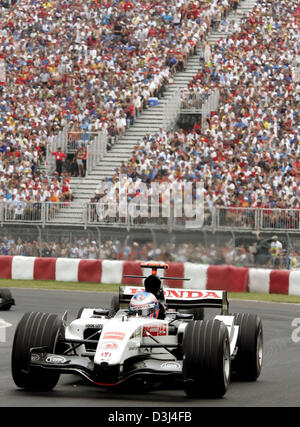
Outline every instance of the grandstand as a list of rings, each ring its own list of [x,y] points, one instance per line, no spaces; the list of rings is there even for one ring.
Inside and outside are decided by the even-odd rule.
[[[43,253],[52,237],[64,232],[65,246],[81,240],[81,232],[88,235],[87,246],[97,241],[98,257],[144,256],[146,249],[155,258],[204,262],[228,262],[226,255],[238,244],[242,253],[235,256],[239,264],[256,264],[250,248],[257,240],[256,236],[269,237],[275,233],[279,235],[288,256],[296,250],[300,223],[299,194],[300,167],[299,162],[299,54],[297,47],[299,6],[294,1],[277,3],[252,0],[196,2],[165,2],[162,6],[148,0],[146,9],[143,1],[106,3],[97,1],[41,3],[22,0],[11,5],[2,22],[0,70],[1,89],[0,124],[1,145],[0,162],[1,198],[0,217],[3,237],[15,230],[23,241],[31,240],[21,228],[35,228],[39,254]],[[166,178],[171,184],[179,180],[204,183],[205,205],[203,226],[188,225],[186,217],[135,218],[118,214],[104,218],[99,214],[101,206],[113,205],[113,201],[102,196],[101,185],[111,189],[122,183],[134,182],[136,192],[142,183],[160,182]],[[56,169],[55,154],[59,148],[66,156],[61,176]],[[85,176],[77,176],[81,156]],[[211,244],[223,249],[213,258]],[[115,253],[106,247],[117,241]],[[58,256],[71,256],[68,247]],[[231,239],[230,247],[226,247],[229,235]]]

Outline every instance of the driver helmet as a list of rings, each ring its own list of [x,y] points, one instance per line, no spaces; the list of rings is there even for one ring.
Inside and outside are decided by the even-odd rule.
[[[145,292],[140,292],[134,295],[131,299],[129,306],[129,315],[136,315],[145,317],[158,318],[159,314],[159,304],[157,299],[152,293],[143,291]]]

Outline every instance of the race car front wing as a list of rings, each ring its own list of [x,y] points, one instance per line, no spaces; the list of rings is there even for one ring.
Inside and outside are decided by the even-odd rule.
[[[52,370],[66,374],[78,374],[87,379],[95,385],[102,386],[115,386],[131,379],[140,378],[146,378],[150,380],[162,380],[171,378],[182,379],[182,361],[178,360],[161,360],[150,358],[137,358],[127,359],[124,364],[111,365],[106,362],[99,364],[95,364],[90,358],[76,355],[61,355],[49,353],[45,347],[36,347],[30,349],[29,364],[28,362],[29,369],[43,369]]]

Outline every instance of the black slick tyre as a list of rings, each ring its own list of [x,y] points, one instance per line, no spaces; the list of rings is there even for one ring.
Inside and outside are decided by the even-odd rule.
[[[230,358],[230,346],[228,332],[226,325],[222,322],[218,320],[198,320],[188,323],[185,329],[183,337],[183,371],[184,389],[188,397],[195,398],[199,397],[216,398],[220,398],[226,393],[230,380],[231,365]]]
[[[110,318],[115,316],[115,314],[119,311],[120,307],[120,302],[119,295],[114,295],[111,300],[110,308],[109,312],[109,316]]]
[[[50,371],[42,369],[29,367],[30,348],[35,347],[47,347],[48,353],[54,353],[59,335],[61,331],[62,321],[54,314],[35,312],[26,312],[18,324],[15,333],[13,343],[11,359],[11,367],[13,379],[16,385],[21,388],[30,390],[47,391],[53,389],[59,380],[60,374],[54,371]]]
[[[255,381],[260,375],[262,367],[263,355],[263,332],[262,321],[257,315],[246,313],[234,313],[235,322],[234,323],[239,326],[239,329],[237,341],[237,353],[232,363],[232,368],[233,378],[237,380],[251,381]]]
[[[0,291],[0,310],[10,310],[11,306],[14,305],[14,301],[10,290],[6,288],[1,288]]]

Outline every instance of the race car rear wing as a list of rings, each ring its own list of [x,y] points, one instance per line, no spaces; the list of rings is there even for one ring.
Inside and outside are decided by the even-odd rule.
[[[227,315],[229,310],[229,305],[226,291],[212,290],[208,290],[169,288],[163,287],[164,296],[168,309],[192,309],[200,307],[204,307],[221,308],[221,315]],[[120,304],[126,304],[124,308],[128,308],[128,305],[133,295],[146,289],[144,287],[132,286],[126,285],[128,286],[120,286]]]
[[[143,269],[151,268],[152,270],[152,275],[157,275],[157,270],[160,269],[166,270],[169,269],[169,265],[165,263],[150,261],[152,262],[145,262],[140,264],[140,267]],[[159,277],[160,280],[181,280],[185,281],[190,280],[189,278],[177,277]],[[122,277],[133,278],[146,279],[150,276],[140,275],[125,275]]]

